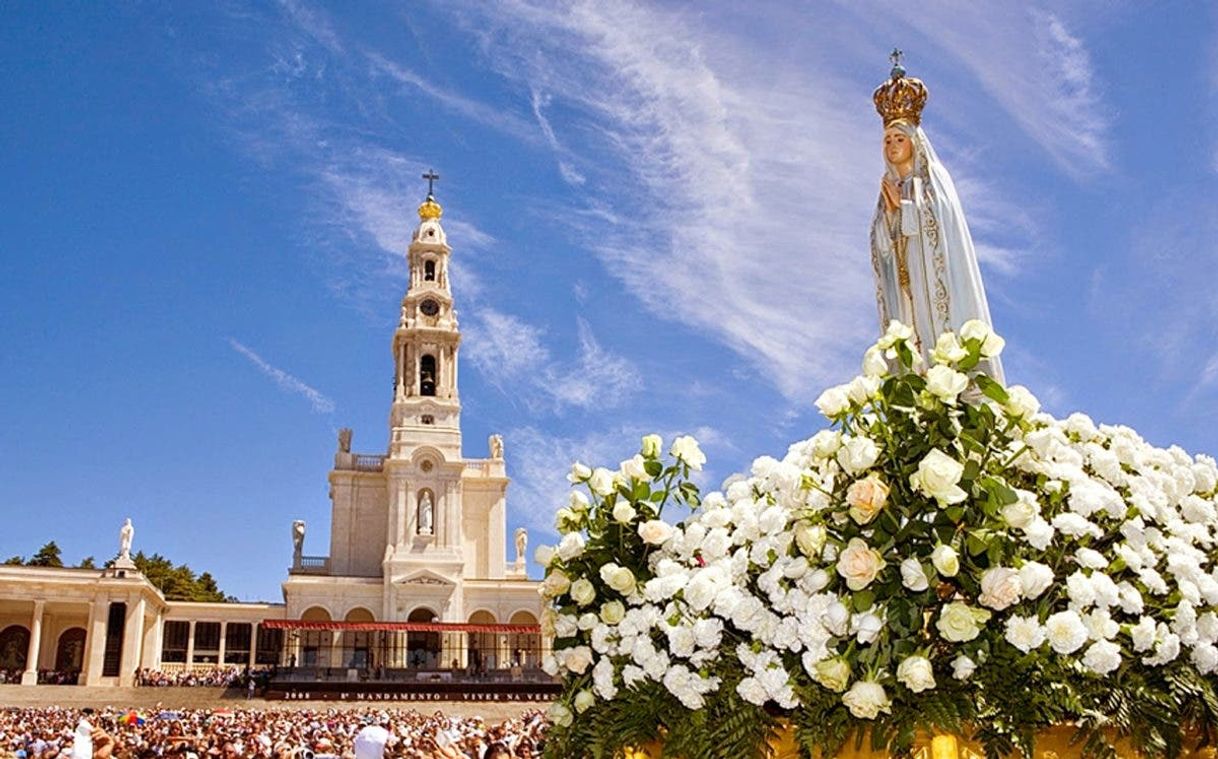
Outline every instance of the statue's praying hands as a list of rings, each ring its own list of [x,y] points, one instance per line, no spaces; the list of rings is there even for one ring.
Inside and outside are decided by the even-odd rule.
[[[889,176],[885,175],[882,180],[881,185],[881,194],[883,198],[886,209],[889,213],[895,212],[899,209],[901,200],[901,191],[896,182]]]

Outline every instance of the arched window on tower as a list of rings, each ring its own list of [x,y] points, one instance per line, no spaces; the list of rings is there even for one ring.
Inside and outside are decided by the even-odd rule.
[[[436,264],[434,260],[429,260],[424,263],[424,281],[436,281]]]
[[[437,381],[436,361],[434,356],[428,354],[421,357],[420,366],[420,394],[423,396],[435,396]]]

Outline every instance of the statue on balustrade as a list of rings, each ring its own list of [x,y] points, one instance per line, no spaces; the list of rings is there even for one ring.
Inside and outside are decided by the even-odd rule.
[[[135,531],[130,518],[126,518],[125,522],[120,531],[120,548],[118,561],[122,563],[131,563],[131,558],[130,554]]]
[[[301,563],[306,524],[304,520],[295,520],[292,524],[293,556],[293,566],[299,567]]]

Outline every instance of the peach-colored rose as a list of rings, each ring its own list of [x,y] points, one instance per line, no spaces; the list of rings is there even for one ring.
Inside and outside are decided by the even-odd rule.
[[[839,556],[837,566],[837,571],[846,581],[847,587],[853,591],[861,590],[872,582],[884,565],[884,561],[880,553],[867,545],[861,538],[853,538]]]
[[[877,516],[886,503],[889,493],[889,487],[876,475],[872,474],[851,484],[847,491],[846,496],[850,516],[860,525],[869,523]]]

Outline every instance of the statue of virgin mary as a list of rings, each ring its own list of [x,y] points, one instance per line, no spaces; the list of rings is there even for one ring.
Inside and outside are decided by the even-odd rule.
[[[912,327],[923,358],[928,360],[939,336],[948,330],[958,333],[964,323],[975,318],[993,327],[971,236],[952,180],[919,123],[928,92],[922,81],[906,76],[895,51],[890,79],[877,88],[872,99],[884,123],[884,156],[886,168],[871,231],[871,255],[876,281],[876,296],[882,330],[894,319]],[[978,368],[999,382],[1004,382],[1002,367],[997,356],[983,361]]]

